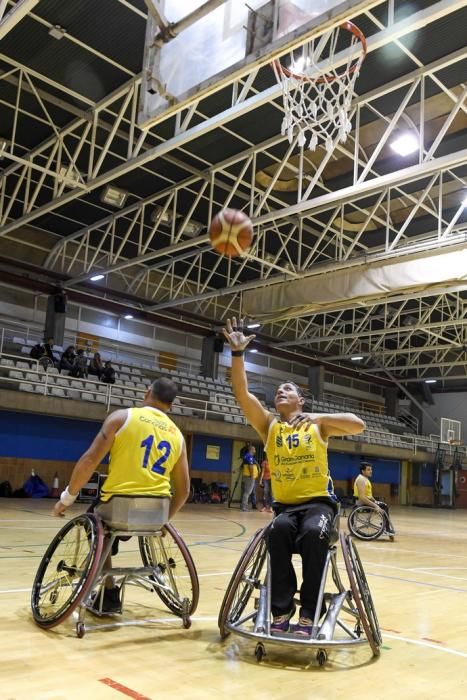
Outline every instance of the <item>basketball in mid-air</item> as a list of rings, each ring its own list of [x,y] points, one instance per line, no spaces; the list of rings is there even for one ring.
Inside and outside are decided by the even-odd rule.
[[[227,208],[218,213],[212,220],[209,229],[209,235],[213,247],[219,254],[231,257],[241,256],[249,250],[251,246],[253,238],[253,226],[251,220],[243,211]]]

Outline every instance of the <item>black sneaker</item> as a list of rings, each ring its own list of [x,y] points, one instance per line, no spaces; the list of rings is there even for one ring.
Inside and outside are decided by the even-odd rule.
[[[113,588],[104,588],[104,593],[102,603],[102,609],[100,608],[101,604],[101,591],[98,592],[91,604],[90,609],[99,614],[106,614],[121,613],[121,609],[120,592],[118,586]]]

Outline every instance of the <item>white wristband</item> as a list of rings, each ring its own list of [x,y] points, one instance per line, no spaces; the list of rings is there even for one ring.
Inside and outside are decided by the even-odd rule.
[[[63,505],[67,507],[71,505],[75,502],[76,499],[78,494],[74,495],[70,494],[68,485],[65,490],[61,493],[60,500]]]

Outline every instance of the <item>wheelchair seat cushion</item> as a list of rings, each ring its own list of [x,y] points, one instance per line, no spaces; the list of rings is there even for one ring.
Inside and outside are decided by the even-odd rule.
[[[100,503],[94,508],[108,527],[118,530],[139,531],[157,530],[168,521],[170,498],[139,496],[114,496],[106,502]]]

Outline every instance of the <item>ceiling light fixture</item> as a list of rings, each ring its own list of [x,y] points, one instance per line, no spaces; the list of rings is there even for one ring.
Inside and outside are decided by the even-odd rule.
[[[129,320],[133,319],[135,317],[131,314],[126,314],[124,317],[124,319]]]
[[[252,323],[247,324],[247,328],[250,329],[260,328],[261,326],[261,324],[256,322],[252,322]]]
[[[90,276],[90,281],[98,281],[105,278],[103,274],[97,274],[91,277]]]
[[[394,151],[399,155],[405,157],[418,150],[419,146],[419,140],[412,132],[406,132],[399,135],[395,140],[391,142],[390,147]]]
[[[114,206],[119,208],[123,207],[125,203],[129,193],[112,185],[108,185],[103,191],[101,195],[101,201],[109,205]]]
[[[251,351],[249,352],[253,353],[257,353],[258,351],[257,349],[253,348],[249,350]]]
[[[364,359],[364,357],[362,356],[352,356],[351,359],[351,361],[360,361]]]
[[[435,379],[427,379],[426,378],[425,383],[429,384],[433,384],[437,382],[437,380]]]

